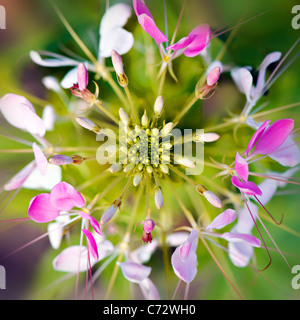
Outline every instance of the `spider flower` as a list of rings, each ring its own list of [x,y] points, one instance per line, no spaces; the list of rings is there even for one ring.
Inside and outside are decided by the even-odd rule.
[[[134,42],[133,35],[123,28],[131,15],[131,8],[127,4],[119,3],[107,9],[100,22],[99,32],[100,38],[98,53],[98,64],[96,65],[90,61],[80,61],[61,55],[50,52],[41,52],[31,51],[30,54],[32,61],[41,66],[48,67],[60,67],[67,66],[74,67],[65,76],[61,82],[62,87],[66,89],[72,87],[76,81],[77,71],[77,67],[79,63],[84,62],[88,70],[101,75],[103,71],[103,59],[110,57],[112,50],[115,50],[122,55],[128,52],[132,47]]]
[[[51,145],[44,137],[48,128],[53,128],[55,118],[53,114],[53,109],[49,106],[44,109],[43,117],[41,118],[37,115],[33,105],[25,97],[14,94],[7,94],[0,99],[0,110],[5,119],[13,126],[32,135],[41,145],[40,147],[35,141],[31,145],[35,160],[28,164],[4,185],[4,189],[8,191],[17,189],[21,187],[32,189],[44,189],[49,190],[56,184],[61,181],[61,169],[49,164],[47,159],[48,155],[47,150]]]
[[[163,70],[167,65],[170,66],[170,62],[182,54],[188,57],[194,57],[200,54],[205,47],[209,44],[211,37],[211,33],[208,25],[206,24],[200,25],[193,29],[187,36],[182,38],[177,42],[166,47],[166,50],[173,51],[173,54],[167,54],[162,44],[169,41],[163,32],[159,30],[155,23],[152,15],[143,0],[133,0],[133,7],[139,22],[144,31],[150,35],[154,39],[158,46],[163,60],[163,65],[161,70]]]
[[[294,127],[294,121],[291,119],[283,119],[276,121],[268,127],[270,121],[265,121],[257,130],[250,140],[245,152],[246,159],[239,155],[239,153],[236,154],[235,165],[235,170],[238,175],[242,180],[242,182],[237,176],[233,176],[231,180],[233,184],[243,192],[249,195],[257,195],[261,196],[262,194],[261,190],[252,182],[248,180],[249,173],[249,169],[248,160],[252,157],[258,154],[265,155],[270,155],[278,151],[291,133]]]

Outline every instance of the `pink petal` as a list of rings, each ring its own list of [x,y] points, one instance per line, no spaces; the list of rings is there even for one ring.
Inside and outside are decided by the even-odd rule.
[[[88,248],[89,248],[94,259],[97,261],[99,257],[98,252],[98,250],[96,242],[93,236],[90,231],[86,230],[87,229],[82,229],[82,231],[85,235],[87,239]]]
[[[242,192],[249,195],[257,195],[261,196],[262,194],[262,192],[256,184],[250,181],[246,182],[241,182],[238,177],[234,176],[231,179],[233,185],[237,187]]]
[[[66,211],[70,210],[75,207],[82,208],[85,204],[85,202],[83,198],[79,192],[77,192],[75,188],[69,184],[65,182],[60,182],[60,183],[53,187],[52,191],[51,192],[51,204],[62,211]]]
[[[34,154],[37,167],[42,175],[44,175],[45,174],[47,169],[48,163],[47,159],[44,154],[40,147],[35,143],[34,142],[32,146],[33,148]]]
[[[208,25],[207,24],[203,24],[198,26],[192,30],[188,36],[188,38],[193,37],[194,37],[192,43],[188,45],[186,50],[184,51],[184,55],[188,57],[193,57],[200,54],[203,49],[208,45],[211,37],[211,33]]]
[[[118,263],[125,278],[131,282],[135,283],[139,283],[146,279],[150,275],[151,269],[151,268],[138,263],[132,262],[125,262],[121,263]]]
[[[166,50],[171,50],[176,51],[178,50],[186,47],[195,39],[196,35],[194,35],[190,37],[185,37],[181,39],[176,43],[167,47]]]
[[[88,214],[84,212],[79,213],[81,214],[81,215],[84,219],[88,219],[91,223],[91,225],[96,232],[101,235],[103,235],[102,230],[101,232],[100,226],[98,222],[95,218]]]
[[[198,231],[195,229],[193,229],[188,239],[181,246],[176,248],[171,258],[171,263],[174,271],[178,278],[179,278],[189,284],[195,277],[197,273],[197,257],[196,253],[198,236]]]
[[[284,142],[293,130],[294,126],[294,120],[290,119],[283,119],[275,122],[268,128],[264,131],[260,139],[257,143],[256,147],[253,154],[270,154],[276,151]]]
[[[143,0],[133,0],[133,7],[137,17],[138,17],[142,14],[146,14],[147,15],[154,20],[149,10]]]
[[[250,152],[260,138],[264,132],[267,126],[269,125],[270,121],[269,119],[268,121],[266,121],[260,126],[252,137],[247,147],[246,151],[246,155],[248,156]]]
[[[256,247],[260,247],[261,245],[261,244],[260,240],[253,236],[248,234],[232,233],[227,232],[229,233],[223,233],[222,238],[223,238],[228,241],[237,242],[244,242],[252,246]]]
[[[231,209],[227,209],[222,213],[217,216],[212,222],[212,223],[207,226],[205,230],[220,229],[226,226],[231,223],[236,219],[237,215],[236,216],[236,211]]]
[[[4,190],[8,191],[17,189],[17,188],[21,187],[33,171],[35,167],[35,163],[33,162],[31,162],[20,171],[11,179],[4,185]]]
[[[34,221],[40,223],[44,223],[49,222],[57,218],[61,210],[57,209],[57,207],[53,206],[51,203],[50,198],[50,194],[46,193],[44,193],[37,196],[32,199],[29,206],[28,213],[29,217]]]
[[[145,14],[142,14],[138,16],[138,20],[144,31],[148,33],[156,42],[158,44],[162,43],[163,42],[167,42],[168,40],[168,38],[159,30],[155,24],[154,20],[152,18]]]
[[[240,156],[238,152],[237,152],[236,156],[235,165],[235,169],[242,180],[246,181],[248,180],[249,172],[249,167],[247,162],[244,158]]]

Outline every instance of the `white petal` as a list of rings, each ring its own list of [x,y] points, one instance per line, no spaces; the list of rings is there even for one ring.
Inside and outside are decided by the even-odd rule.
[[[253,79],[251,73],[245,68],[235,68],[231,71],[231,75],[241,93],[243,93],[246,95],[247,101],[250,101],[250,92],[252,85]]]
[[[146,300],[160,300],[160,297],[158,291],[156,287],[153,283],[148,277],[141,282],[139,284],[144,296]]]
[[[133,35],[129,32],[121,28],[114,28],[107,33],[103,34],[100,39],[99,57],[105,58],[111,56],[112,49],[113,50],[117,51],[120,55],[122,55],[126,53],[132,48],[134,41]]]
[[[61,182],[62,178],[61,169],[59,166],[48,163],[47,169],[45,175],[41,175],[41,174],[37,168],[34,169],[23,185],[23,187],[28,189],[43,190],[51,191],[54,186],[60,182]]]
[[[135,283],[139,283],[144,280],[148,277],[151,271],[151,268],[138,263],[132,262],[125,262],[121,263],[117,263],[120,267],[123,274],[125,278],[131,282]]]
[[[44,85],[48,90],[52,90],[58,93],[59,92],[61,91],[61,88],[58,81],[55,77],[51,76],[47,76],[42,79],[43,86]]]
[[[154,240],[150,243],[148,243],[139,247],[131,253],[131,256],[134,261],[140,263],[145,263],[149,261],[151,257],[151,256],[156,249],[158,245],[158,241],[156,240]]]
[[[70,220],[70,217],[66,215],[62,216],[58,216],[55,222],[49,223],[48,226],[48,230],[47,230],[49,233],[48,237],[52,248],[57,249],[60,247],[61,242],[64,229],[63,226],[65,224]]]
[[[29,55],[33,62],[39,65],[46,67],[53,67],[70,66],[74,66],[78,65],[78,62],[74,60],[64,56],[50,52],[41,52],[41,54],[35,51],[30,51]],[[50,57],[50,59],[43,59],[42,56]]]
[[[56,118],[56,114],[53,107],[49,105],[47,105],[44,109],[42,117],[42,119],[44,123],[45,127],[47,131],[51,131],[54,129],[54,125]]]
[[[41,118],[36,114],[34,109],[31,103],[25,98],[21,96],[13,94],[7,94],[0,99],[0,110],[7,121],[12,125],[18,128],[26,131],[32,134],[36,134],[40,136],[44,136],[46,130],[43,122]]]
[[[99,31],[101,36],[105,35],[112,29],[118,27],[123,27],[127,22],[127,21],[131,15],[131,7],[125,4],[120,3],[111,7],[106,11],[101,20],[100,27]]]
[[[189,233],[187,232],[176,232],[167,236],[166,242],[170,245],[170,246],[175,247],[179,246],[185,242],[189,236]]]
[[[87,260],[88,258],[87,251],[86,247],[82,246],[71,246],[62,251],[53,261],[53,268],[57,271],[67,272],[72,273],[82,272],[87,270]],[[90,255],[91,268],[96,262],[96,260]]]

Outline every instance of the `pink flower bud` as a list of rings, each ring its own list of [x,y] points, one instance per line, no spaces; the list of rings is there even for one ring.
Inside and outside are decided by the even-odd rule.
[[[118,76],[124,74],[123,63],[121,56],[119,55],[117,51],[113,50],[112,49],[111,57],[113,66]]]
[[[210,71],[207,77],[207,84],[210,86],[214,86],[219,79],[221,71],[220,67],[216,67]]]
[[[81,62],[78,66],[77,73],[77,77],[79,89],[81,91],[85,90],[88,84],[89,79],[88,78],[88,72],[84,64],[82,63]]]
[[[49,161],[51,164],[58,165],[64,165],[71,164],[73,163],[73,159],[71,157],[64,155],[55,155],[49,159]]]

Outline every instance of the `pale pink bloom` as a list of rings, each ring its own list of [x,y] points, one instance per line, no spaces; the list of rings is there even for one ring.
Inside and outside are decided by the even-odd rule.
[[[148,278],[151,272],[151,268],[143,265],[139,263],[128,261],[129,262],[118,263],[125,278],[131,282],[135,283],[139,283]]]
[[[31,134],[36,135],[43,137],[46,131],[45,125],[43,121],[36,113],[34,108],[30,102],[25,98],[21,96],[14,94],[7,94],[0,99],[0,110],[5,118],[9,123],[15,127],[23,130]]]
[[[88,267],[88,252],[87,247],[83,246],[76,245],[68,247],[61,252],[53,261],[53,268],[57,271],[72,273],[76,274],[78,272],[82,272],[87,271]],[[113,252],[114,248],[111,242],[107,240],[97,241],[98,259],[96,260],[92,255],[90,258],[90,267],[92,267],[99,261],[103,260]]]
[[[196,252],[198,241],[198,229],[193,229],[190,234],[188,238],[181,246],[177,247],[172,255],[171,259],[171,263],[174,271],[177,277],[187,283],[193,281],[197,273],[197,266],[198,264]]]
[[[125,54],[132,48],[134,41],[132,33],[128,32],[123,28],[131,15],[132,8],[124,3],[118,3],[107,9],[101,20],[99,29],[100,41],[99,40],[98,57],[99,63],[103,63],[102,59],[110,57],[112,50],[116,50],[121,55]],[[92,62],[84,61],[80,61],[61,55],[45,51],[40,52],[30,51],[30,57],[36,64],[47,67],[60,67],[69,66],[74,67],[65,76],[61,82],[62,87],[66,89],[72,87],[77,80],[77,67],[80,62],[84,62],[87,69],[91,72],[97,72],[96,68]]]
[[[240,242],[245,243],[254,247],[260,247],[261,243],[260,240],[253,236],[247,233],[235,232],[226,232],[222,234],[212,232],[212,229],[219,229],[223,228],[234,221],[236,219],[237,215],[236,216],[236,211],[231,209],[227,209],[227,210],[220,214],[214,219],[210,225],[205,228],[205,231],[202,232],[203,236],[204,235],[212,236],[225,239],[229,242]]]
[[[241,68],[236,68],[232,69],[231,74],[232,77],[241,93],[245,94],[248,103],[252,104],[251,105],[250,109],[252,108],[265,92],[268,88],[270,83],[269,78],[267,82],[265,78],[266,76],[266,72],[267,68],[270,64],[278,61],[281,57],[281,52],[274,52],[267,55],[264,59],[260,66],[256,88],[253,84],[253,78],[250,72],[247,67]]]

